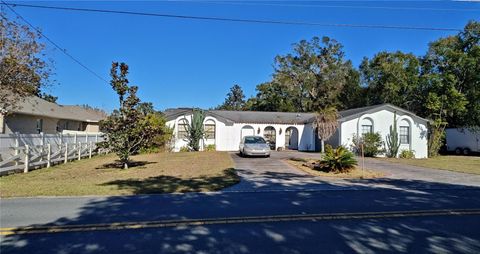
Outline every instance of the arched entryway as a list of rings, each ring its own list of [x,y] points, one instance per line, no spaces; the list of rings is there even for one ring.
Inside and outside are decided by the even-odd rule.
[[[285,132],[285,148],[288,149],[293,150],[297,150],[298,148],[298,138],[299,134],[298,133],[298,129],[295,127],[288,127]]]
[[[243,137],[248,136],[253,136],[255,135],[255,131],[253,127],[249,125],[245,125],[247,126],[243,126],[241,130],[241,139],[242,141]]]
[[[265,140],[269,143],[271,150],[275,150],[276,146],[276,132],[275,128],[271,126],[267,126],[264,130],[264,136]]]

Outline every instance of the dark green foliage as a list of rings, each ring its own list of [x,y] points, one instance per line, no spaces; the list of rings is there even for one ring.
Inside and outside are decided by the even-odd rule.
[[[241,87],[237,84],[235,84],[230,90],[223,104],[216,107],[216,109],[223,110],[235,110],[239,111],[240,110],[244,110],[245,104],[245,96]]]
[[[42,99],[52,103],[56,103],[58,99],[59,98],[50,94],[44,93],[43,92],[40,96],[41,99],[42,97]]]
[[[204,127],[203,123],[205,118],[205,113],[203,110],[199,109],[194,109],[193,112],[192,118],[191,125],[187,125],[187,138],[189,150],[198,151],[200,150],[200,142],[204,137]]]
[[[323,155],[322,160],[319,161],[320,170],[327,172],[331,172],[342,173],[347,172],[354,168],[357,164],[357,160],[355,158],[354,154],[342,146],[337,147],[339,148],[333,149],[331,145],[326,145],[324,157]]]
[[[387,103],[391,103],[400,107],[410,110],[414,109],[419,84],[421,67],[419,59],[414,55],[410,53],[405,53],[398,51],[393,53],[387,52],[381,52],[375,55],[372,59],[364,58],[360,66],[360,71],[362,75],[362,82],[367,88],[367,104],[372,105]]]
[[[364,155],[367,157],[374,157],[383,152],[382,147],[383,146],[381,137],[380,133],[366,133],[362,135],[362,136],[364,147]]]
[[[386,138],[387,152],[387,156],[391,158],[395,158],[397,156],[399,149],[400,146],[399,137],[397,130],[397,125],[396,112],[394,112],[394,118],[393,125],[390,126],[389,131],[390,131]]]
[[[353,145],[353,147],[352,147],[357,155],[361,155],[362,151],[362,146],[363,144],[363,148],[364,156],[369,157],[374,157],[383,152],[382,148],[383,144],[380,133],[376,132],[378,133],[366,133],[361,136],[358,136],[354,134],[352,139]]]
[[[111,86],[118,95],[119,99],[120,108],[114,112],[104,120],[100,122],[101,131],[105,133],[106,139],[100,146],[114,152],[119,158],[124,168],[128,168],[129,164],[129,157],[134,154],[138,153],[143,148],[148,148],[152,146],[152,142],[160,135],[165,134],[166,128],[164,125],[165,121],[161,115],[151,114],[144,115],[138,108],[140,100],[136,95],[138,88],[135,86],[130,86],[127,78],[128,70],[128,66],[124,63],[119,64],[114,62],[111,69]]]

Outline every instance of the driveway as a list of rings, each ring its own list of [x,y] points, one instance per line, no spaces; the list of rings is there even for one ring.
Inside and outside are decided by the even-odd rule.
[[[400,164],[383,161],[377,159],[367,158],[365,161],[365,167],[383,173],[385,177],[374,179],[340,179],[332,177],[319,177],[309,175],[287,164],[284,160],[292,157],[309,158],[319,158],[320,154],[292,151],[285,151],[281,152],[272,152],[271,158],[244,158],[235,153],[230,153],[236,165],[236,169],[242,180],[239,184],[226,189],[223,191],[239,191],[314,190],[357,189],[371,188],[390,189],[406,188],[415,189],[436,188],[434,189],[455,188],[480,187],[480,176],[443,170],[432,169]]]

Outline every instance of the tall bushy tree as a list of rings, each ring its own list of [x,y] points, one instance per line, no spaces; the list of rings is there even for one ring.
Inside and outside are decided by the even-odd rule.
[[[227,96],[223,104],[219,105],[216,109],[225,110],[243,110],[245,106],[245,96],[242,89],[238,84],[234,84]]]
[[[298,101],[294,100],[294,96],[288,88],[283,86],[276,82],[268,82],[260,84],[256,88],[257,92],[256,97],[250,98],[246,103],[245,108],[246,110],[265,111],[270,111],[291,112],[298,111],[299,106]]]
[[[338,106],[340,103],[339,96],[347,81],[347,77],[349,72],[352,68],[351,62],[345,59],[341,44],[334,40],[327,37],[320,38],[316,37],[309,41],[303,40],[298,43],[294,44],[293,52],[284,56],[277,56],[275,59],[275,72],[273,76],[273,81],[290,90],[293,102],[293,104],[297,107],[295,111],[304,112],[313,112],[331,106]]]
[[[314,123],[315,128],[317,129],[318,135],[321,140],[321,152],[324,153],[325,151],[325,147],[324,141],[328,140],[331,136],[335,133],[338,126],[338,116],[339,118],[338,112],[335,107],[331,106],[322,109],[317,112],[316,117]]]
[[[127,169],[129,165],[129,159],[131,155],[138,153],[139,150],[148,146],[156,136],[162,133],[164,127],[158,118],[152,114],[145,114],[139,109],[140,101],[136,94],[138,89],[138,86],[129,86],[129,82],[127,78],[128,72],[128,64],[113,62],[110,74],[112,79],[110,83],[113,89],[117,94],[119,98],[119,109],[114,111],[113,113],[100,123],[101,129],[106,134],[106,140],[100,145],[108,149],[113,152],[118,156],[123,168]]]
[[[397,130],[397,123],[396,112],[394,112],[394,118],[393,123],[394,124],[389,127],[389,134],[387,134],[386,138],[387,152],[387,156],[393,158],[397,157],[398,152],[400,147],[399,136]]]
[[[363,84],[367,87],[367,103],[371,105],[386,103],[390,103],[409,110],[414,110],[417,102],[417,89],[419,84],[421,67],[419,59],[414,55],[410,53],[405,53],[398,51],[393,53],[387,52],[381,52],[375,55],[372,59],[364,58],[360,66],[361,75]]]
[[[0,19],[0,114],[5,115],[18,107],[18,102],[24,100],[25,97],[34,95],[42,97],[41,88],[50,84],[51,80],[50,78],[53,72],[52,67],[52,61],[48,60],[45,49],[45,45],[39,41],[40,34],[15,21],[9,20],[1,12]]]
[[[204,125],[203,125],[205,117],[205,113],[203,110],[199,109],[194,109],[193,111],[191,124],[187,126],[187,138],[189,149],[195,151],[199,151],[200,149],[200,142],[204,137]]]

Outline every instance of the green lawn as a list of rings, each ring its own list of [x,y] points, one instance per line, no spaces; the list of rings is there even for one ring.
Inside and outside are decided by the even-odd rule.
[[[0,197],[39,196],[64,196],[87,195],[121,195],[155,193],[214,191],[230,186],[240,181],[233,168],[234,164],[229,154],[224,152],[186,152],[184,153],[161,153],[137,155],[132,158],[137,165],[126,170],[111,167],[117,158],[113,155],[106,155],[59,165],[48,169],[42,168],[25,174],[21,173],[0,177]]]
[[[447,156],[438,156],[433,158],[423,159],[400,159],[386,158],[382,158],[382,160],[386,160],[392,162],[399,163],[430,168],[446,170],[468,173],[475,174],[480,174],[480,157],[476,156],[457,156],[449,155]]]

